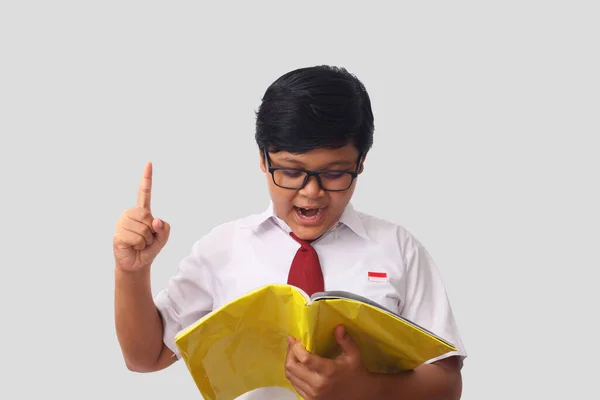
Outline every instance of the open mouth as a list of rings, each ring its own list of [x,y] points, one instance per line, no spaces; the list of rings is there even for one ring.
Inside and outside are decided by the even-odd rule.
[[[301,220],[309,221],[313,221],[318,219],[322,214],[325,207],[314,207],[310,208],[294,207],[297,215]]]

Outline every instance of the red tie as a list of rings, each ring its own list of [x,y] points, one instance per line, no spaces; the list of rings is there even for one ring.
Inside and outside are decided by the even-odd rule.
[[[299,239],[293,232],[289,234],[301,245],[296,254],[291,265],[288,278],[288,284],[301,288],[310,296],[314,293],[324,291],[324,280],[320,264],[317,253],[308,241]]]

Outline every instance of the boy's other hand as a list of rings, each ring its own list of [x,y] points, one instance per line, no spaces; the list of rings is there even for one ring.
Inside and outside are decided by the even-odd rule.
[[[369,398],[368,385],[367,385],[370,375],[363,364],[360,351],[346,332],[344,327],[340,325],[335,328],[335,337],[341,349],[340,355],[333,359],[324,358],[310,353],[304,348],[300,342],[293,338],[288,339],[288,351],[286,359],[286,376],[300,395],[306,400],[319,400],[323,399],[332,400],[338,399],[348,400]]]
[[[162,220],[153,217],[151,210],[152,165],[149,161],[145,166],[140,184],[137,203],[135,207],[125,210],[117,222],[113,242],[113,249],[116,267],[127,272],[134,272],[150,266],[167,241],[170,233],[170,225]]]

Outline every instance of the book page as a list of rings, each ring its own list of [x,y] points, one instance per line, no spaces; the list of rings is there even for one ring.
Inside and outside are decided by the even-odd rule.
[[[311,302],[315,302],[330,299],[344,299],[356,301],[372,306],[386,313],[411,325],[416,328],[425,332],[443,342],[453,347],[453,345],[441,337],[396,313],[376,302],[370,299],[351,292],[336,290],[329,291],[314,293],[311,298]]]
[[[358,301],[362,303],[368,304],[375,307],[380,309],[393,315],[401,318],[401,316],[376,302],[375,302],[370,299],[351,292],[344,291],[338,290],[333,290],[329,291],[314,293],[310,299],[311,303],[312,302],[325,299],[348,299]]]

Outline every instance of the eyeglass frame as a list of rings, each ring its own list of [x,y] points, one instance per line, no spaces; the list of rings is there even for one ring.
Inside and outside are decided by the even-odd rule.
[[[358,176],[363,156],[363,152],[359,153],[356,170],[352,171],[334,170],[308,170],[290,167],[275,167],[271,166],[267,150],[263,149],[267,169],[270,173],[274,184],[278,187],[289,190],[301,190],[306,186],[311,176],[315,177],[320,188],[325,191],[332,192],[341,192],[349,190],[355,180]],[[306,173],[303,184],[296,188],[291,188],[280,185],[276,183],[274,173],[278,170],[288,170]],[[327,189],[323,186],[320,175],[322,173],[333,173],[345,173],[351,175],[351,180],[347,188],[343,189]]]

